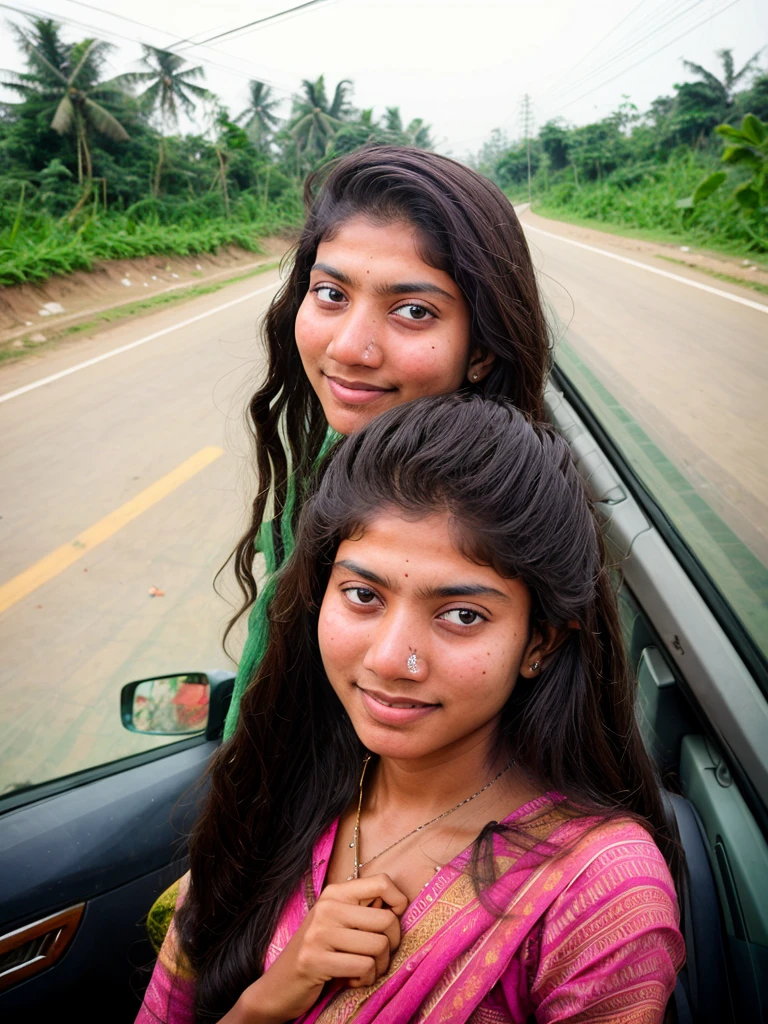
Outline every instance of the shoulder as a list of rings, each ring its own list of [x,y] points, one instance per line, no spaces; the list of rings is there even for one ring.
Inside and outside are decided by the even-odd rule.
[[[568,883],[545,917],[544,940],[556,941],[576,923],[589,917],[605,925],[606,915],[622,922],[622,927],[626,928],[631,917],[634,929],[642,922],[649,926],[655,923],[678,928],[679,914],[674,883],[661,852],[648,831],[636,822],[625,819],[615,819],[595,826],[584,833],[572,850],[563,856],[563,870],[570,875]]]
[[[563,856],[563,869],[572,873],[568,883],[541,921],[536,961],[532,966],[532,994],[538,1007],[537,1020],[564,1019],[588,1009],[612,1010],[611,1020],[623,1020],[620,1009],[626,1000],[649,1003],[649,1020],[660,1020],[684,957],[684,944],[679,929],[679,913],[673,880],[662,855],[649,833],[640,825],[624,818],[602,823],[587,831],[572,851]]]
[[[648,830],[634,820],[623,818],[618,818],[598,823],[585,831],[576,845],[575,856],[566,855],[566,860],[573,860],[572,869],[574,873],[573,885],[586,885],[588,880],[599,876],[608,885],[618,885],[625,879],[640,878],[655,879],[668,890],[672,898],[676,900],[673,880],[663,856]]]

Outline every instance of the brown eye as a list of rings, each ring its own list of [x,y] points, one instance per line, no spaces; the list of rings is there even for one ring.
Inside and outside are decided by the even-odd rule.
[[[426,307],[416,304],[410,303],[402,306],[394,311],[404,319],[414,321],[421,321],[430,318],[435,318],[433,314]]]
[[[344,593],[353,604],[360,605],[368,605],[375,601],[377,596],[373,591],[362,587],[351,587],[344,590]]]
[[[480,613],[472,609],[464,608],[456,608],[443,613],[439,617],[456,625],[469,626],[473,626],[487,619]]]
[[[322,301],[327,301],[333,303],[339,303],[344,301],[345,297],[343,293],[337,289],[327,285],[322,285],[313,290]]]

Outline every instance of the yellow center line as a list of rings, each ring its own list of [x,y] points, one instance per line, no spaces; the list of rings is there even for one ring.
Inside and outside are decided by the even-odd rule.
[[[124,527],[224,454],[223,449],[208,445],[127,502],[79,534],[74,540],[61,546],[0,587],[0,614],[53,578]]]

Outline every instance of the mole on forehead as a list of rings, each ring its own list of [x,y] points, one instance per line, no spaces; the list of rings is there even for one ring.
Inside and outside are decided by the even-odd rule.
[[[394,283],[384,283],[376,285],[375,290],[378,294],[387,295],[395,295],[419,293],[435,294],[454,301],[456,297],[433,282],[425,281],[407,281]],[[320,270],[330,275],[340,282],[349,286],[354,286],[355,280],[348,274],[324,262],[316,262],[311,269],[315,271]]]

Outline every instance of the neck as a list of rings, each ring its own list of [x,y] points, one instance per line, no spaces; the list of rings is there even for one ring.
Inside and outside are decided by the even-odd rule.
[[[391,809],[401,808],[418,809],[427,817],[433,812],[437,813],[478,791],[489,782],[507,765],[509,758],[503,755],[499,758],[493,756],[493,732],[473,737],[472,741],[462,743],[460,748],[446,748],[421,758],[401,759],[381,756],[372,773],[373,763],[369,768],[368,794],[365,799],[366,810],[386,812]]]

